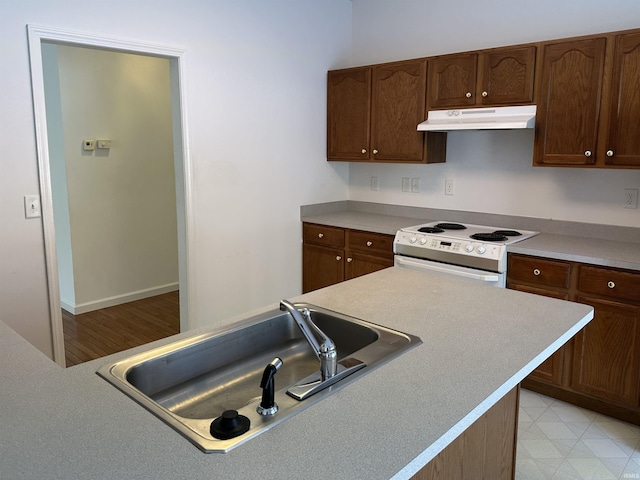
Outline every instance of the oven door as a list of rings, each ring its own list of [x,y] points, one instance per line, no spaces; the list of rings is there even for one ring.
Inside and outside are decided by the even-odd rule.
[[[506,274],[479,270],[427,260],[395,255],[393,264],[397,267],[434,272],[451,275],[464,278],[488,285],[501,288],[505,288],[506,284]]]

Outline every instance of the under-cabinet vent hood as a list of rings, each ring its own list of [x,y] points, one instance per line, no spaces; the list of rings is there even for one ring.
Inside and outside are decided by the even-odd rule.
[[[487,108],[478,108],[451,110],[435,110],[429,111],[427,120],[419,124],[417,128],[418,131],[442,131],[465,130],[502,129],[516,129],[535,128],[536,105],[518,106]]]

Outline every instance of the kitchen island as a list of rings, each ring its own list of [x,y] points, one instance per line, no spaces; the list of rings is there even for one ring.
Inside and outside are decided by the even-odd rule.
[[[0,478],[15,479],[163,478],[266,479],[325,477],[340,479],[409,479],[516,386],[528,374],[591,320],[593,309],[588,306],[479,285],[462,280],[396,268],[391,268],[291,299],[317,305],[419,336],[423,343],[279,425],[226,454],[204,454],[176,432],[94,373],[98,367],[142,350],[195,334],[197,330],[64,370],[49,360],[6,326],[0,323],[1,384],[0,395]],[[264,310],[278,308],[277,299]]]

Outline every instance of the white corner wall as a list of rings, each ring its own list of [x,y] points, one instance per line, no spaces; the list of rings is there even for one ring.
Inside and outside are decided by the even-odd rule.
[[[195,303],[191,326],[223,324],[229,317],[301,293],[301,246],[300,205],[348,198],[348,165],[326,162],[326,71],[349,62],[351,42],[351,0],[300,1],[296,0],[220,0],[215,2],[156,0],[94,0],[89,2],[32,0],[4,3],[0,17],[0,52],[4,63],[0,83],[0,149],[0,217],[4,229],[0,241],[0,318],[48,355],[52,353],[41,222],[24,219],[23,196],[39,192],[26,31],[26,24],[42,25],[184,49],[186,109],[193,180],[194,223]]]
[[[575,168],[532,168],[533,131],[487,132],[453,132],[448,134],[446,164],[405,166],[356,164],[350,165],[350,199],[364,201],[468,211],[486,212],[640,227],[640,209],[623,209],[624,188],[640,188],[640,170],[590,170]],[[514,2],[491,0],[480,3],[470,0],[430,2],[411,0],[353,0],[353,62],[341,66],[362,65],[404,59],[640,27],[640,10],[637,0],[597,1],[593,0]],[[417,194],[401,192],[402,177],[420,177],[421,191]],[[455,196],[444,196],[444,179],[454,179]],[[379,177],[380,191],[370,191],[371,176]]]

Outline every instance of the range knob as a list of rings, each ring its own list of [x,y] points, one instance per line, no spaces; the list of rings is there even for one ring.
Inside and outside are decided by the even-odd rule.
[[[409,242],[411,243],[415,243],[417,240],[418,239],[414,236],[413,236],[409,238]]]
[[[422,237],[420,240],[420,244],[423,245],[425,245],[427,243],[427,239],[426,237]]]
[[[465,251],[469,253],[473,252],[474,248],[472,244],[467,244],[465,247]]]
[[[482,245],[481,245],[477,248],[477,252],[480,254],[484,254],[486,252],[486,248]]]

